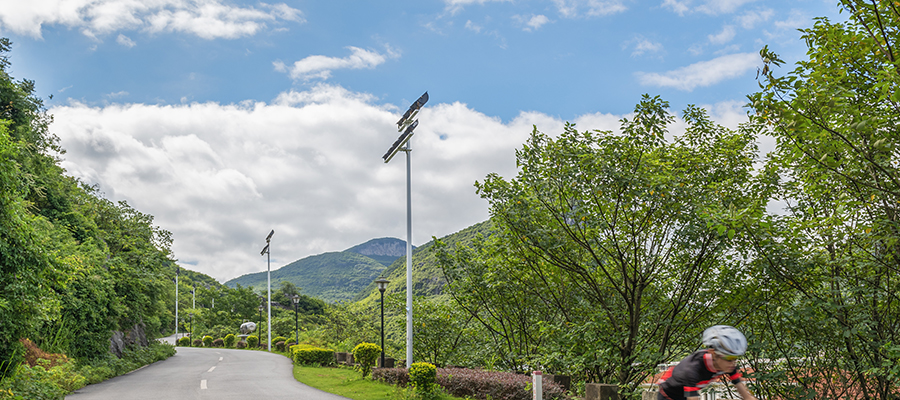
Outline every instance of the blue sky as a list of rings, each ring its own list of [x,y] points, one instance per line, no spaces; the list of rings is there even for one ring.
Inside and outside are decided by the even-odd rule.
[[[718,122],[734,128],[743,118],[745,96],[755,90],[759,48],[767,45],[791,63],[804,56],[805,48],[796,29],[810,26],[815,16],[839,17],[833,1],[672,0],[636,1],[619,0],[489,1],[260,2],[215,0],[0,0],[0,35],[13,39],[12,76],[34,80],[55,120],[52,129],[67,150],[63,165],[72,175],[101,188],[112,200],[127,200],[173,233],[175,257],[188,267],[224,280],[266,268],[257,253],[266,234],[274,227],[273,262],[277,267],[308,255],[342,250],[374,237],[405,237],[405,162],[401,156],[385,166],[379,158],[398,135],[392,124],[424,90],[431,94],[413,141],[414,245],[460,230],[487,218],[487,204],[475,194],[472,184],[492,171],[511,178],[515,173],[514,154],[534,125],[548,134],[560,131],[564,121],[577,122],[580,129],[614,129],[644,93],[659,94],[677,111],[692,103],[707,107]]]

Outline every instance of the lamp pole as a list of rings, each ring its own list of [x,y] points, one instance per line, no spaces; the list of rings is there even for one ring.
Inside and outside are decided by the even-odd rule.
[[[266,245],[260,254],[267,254],[267,302],[266,307],[268,311],[267,316],[267,349],[270,353],[272,351],[271,346],[271,284],[270,261],[270,240],[274,233],[272,229],[266,238]]]
[[[389,162],[398,151],[406,152],[407,158],[407,250],[406,259],[407,263],[406,274],[406,281],[407,305],[406,309],[407,319],[407,333],[406,364],[407,368],[411,367],[413,359],[413,316],[412,293],[412,243],[411,206],[411,149],[410,140],[419,121],[413,119],[430,97],[426,92],[413,103],[397,123],[399,131],[403,132],[383,157],[385,163]]]
[[[296,333],[295,344],[299,344],[299,335],[298,312],[298,305],[300,300],[300,296],[296,294],[295,294],[291,296],[291,297],[295,310],[295,325]]]
[[[386,285],[390,282],[383,277],[379,277],[375,282],[377,285],[381,298],[381,361],[380,366],[385,369],[385,359],[384,328],[384,294],[386,287]]]
[[[178,298],[178,288],[179,282],[180,266],[176,265],[175,291],[175,338],[177,344],[178,336],[179,315]]]
[[[264,309],[264,307],[261,303],[258,307],[258,314],[259,316],[258,323],[259,321],[258,326],[257,336],[259,336],[259,334],[261,331],[261,327],[262,327],[261,323],[262,313]]]
[[[193,313],[189,313],[190,322],[189,325],[189,336],[192,343],[193,343],[192,329],[192,325]]]

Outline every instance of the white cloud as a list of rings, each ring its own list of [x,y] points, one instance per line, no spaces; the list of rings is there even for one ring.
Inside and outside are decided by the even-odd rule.
[[[757,10],[753,11],[748,11],[737,17],[737,21],[740,23],[743,28],[748,29],[753,29],[758,23],[768,21],[774,14],[774,10],[767,8]]]
[[[465,28],[472,31],[476,33],[480,33],[482,31],[483,27],[474,23],[470,20],[466,20]]]
[[[604,16],[624,12],[628,8],[623,4],[623,0],[553,0],[557,7],[558,11],[563,17],[570,18],[583,17],[581,16],[593,17]]]
[[[637,72],[636,75],[642,85],[674,88],[679,90],[690,91],[697,87],[706,87],[728,79],[737,77],[756,67],[759,62],[757,53],[741,53],[723,56],[707,61],[700,62],[660,74],[656,73]]]
[[[258,7],[239,7],[225,4],[218,0],[163,0],[147,1],[125,0],[37,0],[33,1],[12,1],[0,8],[0,28],[40,39],[43,26],[60,25],[78,30],[84,35],[93,38],[122,30],[139,30],[151,33],[166,32],[189,33],[205,39],[226,38],[230,39],[255,34],[265,28],[267,22],[289,21],[304,22],[301,12],[282,3],[274,5],[259,3]]]
[[[349,56],[342,58],[317,55],[310,56],[295,62],[290,67],[280,61],[275,61],[273,65],[277,71],[289,73],[290,77],[295,80],[328,79],[332,71],[338,69],[372,69],[385,62],[389,58],[396,58],[400,55],[389,47],[385,54],[356,47],[347,46],[351,52]]]
[[[736,32],[733,26],[729,25],[725,25],[722,30],[722,31],[714,35],[708,35],[709,42],[713,44],[721,45],[729,42],[736,36]]]
[[[637,36],[632,40],[625,43],[624,47],[630,47],[633,43],[634,47],[631,56],[638,56],[642,55],[646,53],[657,53],[663,50],[663,47],[661,43],[651,41],[643,36]]]
[[[118,92],[110,93],[106,95],[106,97],[111,98],[118,98],[127,96],[130,94],[126,91],[120,91]]]
[[[380,157],[398,135],[394,124],[399,117],[397,106],[374,103],[373,96],[350,92],[338,86],[320,84],[307,91],[283,93],[272,103],[156,105],[122,104],[94,107],[75,102],[49,110],[55,117],[51,127],[67,151],[61,164],[72,175],[99,187],[111,201],[126,200],[140,211],[154,215],[156,224],[174,234],[174,255],[184,263],[196,263],[191,268],[224,280],[266,268],[258,255],[265,234],[273,228],[273,268],[312,254],[345,249],[372,238],[387,236],[405,238],[405,161],[401,158],[385,165]],[[459,103],[447,104],[435,103],[423,109],[412,146],[413,232],[416,246],[487,219],[487,203],[475,193],[473,183],[494,171],[509,178],[516,173],[514,150],[522,145],[535,124],[550,135],[560,132],[564,122],[541,113],[522,113],[507,124]],[[620,116],[589,114],[576,119],[579,129],[614,129]]]
[[[686,13],[698,12],[710,15],[717,15],[734,13],[738,9],[745,4],[756,1],[757,0],[705,0],[694,6],[694,0],[664,0],[661,6],[665,8],[670,8],[676,13],[683,16]]]
[[[136,44],[135,42],[128,37],[122,34],[119,34],[117,38],[117,43],[118,43],[123,46],[131,48],[135,46]]]
[[[475,4],[482,5],[486,3],[493,2],[508,2],[513,0],[444,0],[445,6],[445,10],[450,13],[455,14],[463,10],[464,7],[470,5]]]
[[[516,15],[512,18],[521,25],[523,25],[523,30],[528,31],[533,31],[538,29],[544,25],[550,22],[549,18],[544,15],[534,15],[528,16],[520,15]]]

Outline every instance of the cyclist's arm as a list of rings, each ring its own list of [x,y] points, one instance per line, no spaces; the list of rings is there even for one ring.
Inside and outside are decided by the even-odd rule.
[[[750,392],[744,383],[745,382],[738,382],[735,386],[739,394],[743,400],[757,400],[757,398],[750,393]]]

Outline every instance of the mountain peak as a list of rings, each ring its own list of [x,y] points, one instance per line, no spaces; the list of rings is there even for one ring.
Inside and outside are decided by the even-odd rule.
[[[406,255],[406,242],[400,239],[385,237],[370,240],[362,244],[357,245],[344,251],[352,252],[378,259],[378,257],[391,257],[396,258]]]

